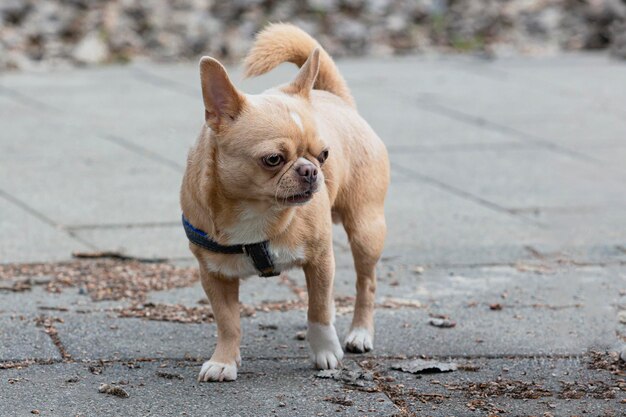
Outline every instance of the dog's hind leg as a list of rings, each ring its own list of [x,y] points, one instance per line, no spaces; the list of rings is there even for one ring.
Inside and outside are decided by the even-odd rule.
[[[342,220],[349,239],[354,261],[357,276],[356,285],[356,300],[354,314],[349,334],[345,340],[345,346],[347,351],[355,353],[363,353],[373,349],[374,326],[373,317],[374,313],[376,286],[376,265],[383,250],[386,228],[383,205],[363,205],[355,209],[342,212]]]

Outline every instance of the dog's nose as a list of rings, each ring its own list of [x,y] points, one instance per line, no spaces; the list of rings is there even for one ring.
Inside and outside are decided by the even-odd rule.
[[[309,183],[313,183],[317,178],[318,171],[317,167],[309,163],[301,165],[296,168],[297,173],[302,177],[302,179]]]

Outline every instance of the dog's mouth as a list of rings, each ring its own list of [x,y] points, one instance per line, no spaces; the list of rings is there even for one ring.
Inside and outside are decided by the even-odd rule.
[[[283,203],[289,205],[298,205],[303,204],[309,201],[313,197],[314,191],[315,190],[308,190],[308,191],[283,198]]]

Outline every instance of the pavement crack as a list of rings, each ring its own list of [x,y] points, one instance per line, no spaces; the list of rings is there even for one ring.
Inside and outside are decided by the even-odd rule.
[[[55,323],[63,323],[63,319],[51,316],[47,316],[42,314],[35,319],[35,322],[38,327],[43,327],[44,331],[51,339],[54,345],[55,345],[64,361],[70,360],[71,356],[64,346],[59,336]]]
[[[546,256],[538,250],[532,246],[530,245],[526,245],[522,248],[528,252],[534,257],[540,260],[545,260],[546,258]]]
[[[18,102],[26,106],[34,109],[38,111],[45,110],[43,111],[51,112],[57,114],[62,113],[62,110],[35,99],[20,92],[14,89],[6,87],[7,86],[0,85],[0,93],[5,95]]]
[[[0,188],[0,197],[31,215],[31,216],[35,217],[47,225],[68,235],[72,239],[81,243],[90,249],[94,250],[98,249],[95,245],[79,236],[75,233],[47,216],[43,213],[5,191]]]
[[[486,119],[482,117],[472,115],[426,99],[424,97],[416,99],[413,97],[405,97],[415,103],[423,110],[445,116],[464,123],[499,132],[515,137],[523,141],[532,143],[538,147],[545,149],[554,153],[565,155],[575,159],[596,165],[601,165],[602,161],[597,160],[579,152],[566,148],[544,139],[536,137],[527,133]]]
[[[422,145],[387,145],[387,151],[392,154],[421,153],[434,153],[467,152],[478,152],[498,150],[510,151],[514,151],[518,150],[523,151],[533,149],[531,144],[516,142],[503,142],[499,143],[470,143],[466,144],[460,143],[456,144],[434,145],[430,146]]]
[[[199,99],[200,97],[197,89],[171,79],[155,74],[154,73],[139,67],[132,68],[134,77],[138,80],[152,86],[170,91],[190,97],[194,99]]]
[[[66,226],[66,229],[71,231],[92,230],[98,230],[103,229],[107,230],[118,229],[130,229],[157,228],[180,227],[181,225],[180,221],[172,222],[174,221],[167,221],[165,222],[156,222],[134,223],[116,223],[94,224],[82,224]]]
[[[164,157],[157,153],[145,147],[136,144],[124,138],[110,134],[100,134],[98,137],[123,148],[167,167],[179,173],[184,172],[184,166],[176,162]]]
[[[412,178],[428,184],[456,196],[480,205],[491,210],[509,215],[521,220],[533,226],[544,228],[548,226],[536,220],[495,203],[448,184],[430,176],[418,172],[412,169],[406,168],[397,164],[392,164],[393,168]]]

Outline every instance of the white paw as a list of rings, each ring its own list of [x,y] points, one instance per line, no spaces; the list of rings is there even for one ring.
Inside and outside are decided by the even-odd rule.
[[[329,369],[337,369],[340,364],[343,357],[343,352],[340,347],[339,350],[329,351],[331,350],[325,350],[318,352],[312,354],[312,360],[317,369],[320,369],[324,370]]]
[[[371,351],[373,348],[373,338],[371,334],[367,329],[363,328],[353,328],[348,335],[345,340],[345,346],[347,351],[355,353],[362,353]]]
[[[227,364],[209,360],[204,363],[198,376],[198,382],[219,381],[234,381],[237,377],[237,366],[234,364]]]
[[[312,352],[311,358],[313,362],[318,369],[336,369],[340,364],[343,355],[343,351],[336,333],[334,325],[326,325],[308,322],[308,327],[307,336]]]

